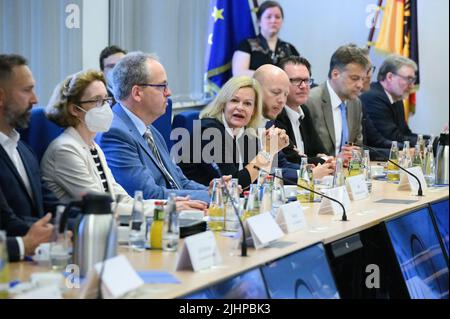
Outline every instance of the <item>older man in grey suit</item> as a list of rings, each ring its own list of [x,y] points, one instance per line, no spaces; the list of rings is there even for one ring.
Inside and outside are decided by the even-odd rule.
[[[328,81],[313,89],[312,89],[306,105],[310,112],[317,131],[325,147],[327,154],[336,155],[343,152],[349,155],[348,143],[362,143],[363,139],[362,130],[362,106],[358,96],[361,92],[367,73],[370,63],[367,58],[361,50],[353,45],[345,45],[338,48],[331,57]]]

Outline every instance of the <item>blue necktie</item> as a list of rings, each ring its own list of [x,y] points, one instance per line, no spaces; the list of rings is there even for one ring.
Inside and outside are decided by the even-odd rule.
[[[342,102],[339,107],[341,112],[342,126],[341,142],[340,149],[347,141],[348,143],[349,136],[349,132],[347,118],[347,108],[345,102]]]

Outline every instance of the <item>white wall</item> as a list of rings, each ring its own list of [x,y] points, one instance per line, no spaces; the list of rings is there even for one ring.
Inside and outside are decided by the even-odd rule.
[[[429,132],[433,134],[438,134],[444,124],[449,122],[449,10],[449,4],[448,0],[418,0],[418,24],[420,75],[420,88],[417,94],[417,102],[416,113],[409,121],[411,127],[418,132]]]
[[[89,68],[98,69],[99,67],[99,54],[109,44],[109,0],[83,0],[82,25],[82,69],[91,69]]]
[[[367,7],[376,4],[377,0],[341,0],[337,1],[329,0],[302,1],[286,0],[279,0],[285,12],[285,20],[281,35],[281,38],[294,44],[300,53],[309,59],[312,65],[313,77],[318,84],[326,80],[329,66],[329,60],[332,54],[338,46],[351,42],[361,46],[366,44],[369,32],[366,22],[374,12],[366,12]],[[418,0],[419,56],[421,79],[421,85],[417,97],[416,114],[410,118],[410,125],[413,131],[420,133],[438,134],[442,126],[448,121],[449,113],[449,95],[448,91],[449,83],[449,48],[448,44],[449,28],[449,0]],[[378,68],[381,64],[384,57],[371,50],[371,60]]]

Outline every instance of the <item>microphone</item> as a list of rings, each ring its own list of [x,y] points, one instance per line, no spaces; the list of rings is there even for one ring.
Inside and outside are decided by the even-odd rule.
[[[216,171],[220,178],[222,182],[222,187],[225,191],[226,196],[228,197],[232,205],[234,211],[239,221],[242,232],[241,254],[242,257],[247,257],[247,246],[245,230],[244,226],[240,217],[238,209],[234,200],[229,192],[228,188],[226,187],[224,179],[221,171],[217,164],[214,162],[211,163],[212,168]]]
[[[419,185],[418,192],[417,196],[423,196],[423,192],[421,183],[417,176],[414,174],[410,172],[398,164],[393,161],[389,159],[388,158],[388,162],[389,162],[400,169],[405,172],[409,175],[415,178]],[[371,151],[380,155],[382,155],[381,152],[376,149],[377,148],[370,147],[366,145],[356,143],[352,143],[352,145],[360,147],[364,149],[367,149]]]
[[[339,201],[324,194],[320,192],[315,191],[309,188],[303,186],[289,179],[287,179],[283,177],[276,176],[276,175],[265,170],[255,165],[254,164],[254,168],[267,174],[275,178],[278,178],[282,180],[286,183],[292,184],[296,185],[301,188],[309,191],[313,193],[324,197],[332,201],[337,203],[341,206],[343,211],[341,221],[348,221],[345,208],[343,204]]]

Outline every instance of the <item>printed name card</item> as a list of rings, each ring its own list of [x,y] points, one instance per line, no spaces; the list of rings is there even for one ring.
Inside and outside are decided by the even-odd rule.
[[[298,201],[297,201],[282,205],[279,210],[276,220],[279,225],[285,233],[292,233],[306,228],[306,222],[302,206]]]
[[[198,234],[186,237],[184,243],[181,253],[179,257],[176,269],[177,270],[191,269],[196,272],[202,270],[210,268],[221,263],[221,257],[219,253],[214,235],[211,231],[207,231]]]
[[[246,220],[254,245],[256,249],[262,248],[279,239],[285,235],[274,219],[270,213],[264,213],[251,217]]]
[[[98,289],[98,282],[100,274],[102,274],[101,280],[102,284],[101,285],[102,294],[105,299],[119,298],[143,285],[144,283],[127,259],[124,255],[119,255],[103,262],[96,263],[93,269],[89,271],[86,281],[81,294],[81,298],[87,298],[89,299],[97,297]],[[103,272],[102,271],[102,267],[104,263]]]
[[[398,187],[398,190],[410,190],[414,193],[417,194],[419,187],[419,185],[417,181],[414,177],[410,175],[405,172],[401,172],[400,175],[400,179]],[[415,167],[406,168],[406,170],[413,174],[417,176],[417,177],[420,181],[422,188],[423,193],[427,190],[427,186],[422,170],[419,166],[413,166]]]
[[[332,198],[337,200],[343,204],[348,213],[350,206],[350,199],[347,191],[345,186],[341,186],[334,188],[328,189],[324,189],[323,192],[326,195]],[[342,208],[339,204],[324,197],[322,197],[321,205],[320,205],[318,213],[321,214],[332,214],[340,216],[343,214]]]
[[[355,201],[363,199],[368,197],[369,193],[367,185],[365,180],[364,175],[360,174],[360,175],[353,176],[346,179],[346,183],[349,194],[352,200]]]

